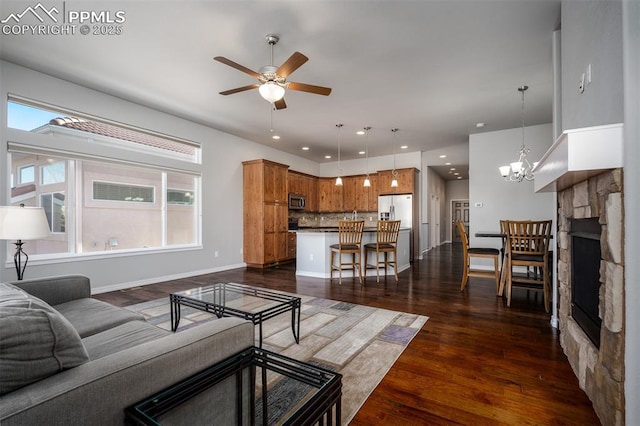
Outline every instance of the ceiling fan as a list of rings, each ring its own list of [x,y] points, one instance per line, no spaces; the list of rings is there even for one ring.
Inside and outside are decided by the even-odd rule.
[[[295,51],[280,67],[273,66],[273,46],[279,41],[279,37],[270,33],[266,37],[267,42],[271,47],[271,65],[262,66],[257,72],[219,55],[213,59],[245,73],[257,79],[259,83],[227,90],[219,93],[222,95],[228,95],[245,91],[257,88],[264,99],[272,103],[277,110],[286,108],[286,104],[284,100],[285,89],[305,92],[327,96],[331,93],[331,88],[301,83],[287,81],[287,77],[309,60],[303,53]]]

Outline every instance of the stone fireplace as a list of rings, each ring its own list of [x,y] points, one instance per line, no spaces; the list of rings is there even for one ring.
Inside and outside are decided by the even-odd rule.
[[[622,169],[613,169],[568,187],[558,192],[558,307],[558,318],[561,345],[579,381],[581,387],[591,399],[594,409],[604,425],[624,425],[624,356],[625,334],[624,313],[623,204],[622,194],[623,178]],[[595,260],[596,267],[575,264],[593,254],[596,237],[600,248],[600,259]],[[592,294],[579,296],[587,299],[586,305],[598,305],[584,308],[579,307],[574,295],[576,290]],[[582,317],[590,315],[582,310],[597,314],[597,330],[591,325],[585,325]],[[590,290],[584,287],[594,274],[598,275]]]

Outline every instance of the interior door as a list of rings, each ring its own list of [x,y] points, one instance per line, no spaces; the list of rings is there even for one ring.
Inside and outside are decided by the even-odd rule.
[[[452,203],[452,222],[451,226],[452,232],[452,241],[460,243],[461,241],[460,235],[456,225],[457,220],[462,220],[464,227],[468,236],[469,230],[469,200],[453,200]]]

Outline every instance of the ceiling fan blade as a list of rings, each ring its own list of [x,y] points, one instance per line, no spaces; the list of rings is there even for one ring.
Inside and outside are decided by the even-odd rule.
[[[237,63],[226,58],[221,56],[219,56],[212,58],[215,60],[245,73],[255,78],[261,77],[260,76],[260,74]]]
[[[279,110],[287,108],[284,98],[281,98],[281,99],[277,101],[274,103],[276,110]]]
[[[228,90],[221,92],[219,92],[219,94],[224,95],[228,95],[237,93],[257,88],[261,85],[256,83],[251,85],[241,87]]]
[[[327,96],[331,93],[332,89],[330,88],[301,83],[291,82],[287,83],[287,88],[293,90],[306,92],[316,94]]]
[[[276,72],[278,76],[286,78],[288,76],[296,70],[303,64],[308,61],[308,57],[301,53],[296,51],[280,66]]]

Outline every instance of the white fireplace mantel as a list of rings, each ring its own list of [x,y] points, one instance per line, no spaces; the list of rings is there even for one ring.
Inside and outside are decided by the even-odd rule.
[[[533,170],[535,174],[534,188],[536,192],[548,192],[559,191],[600,173],[605,170],[623,167],[623,123],[590,127],[564,131],[544,155]]]

